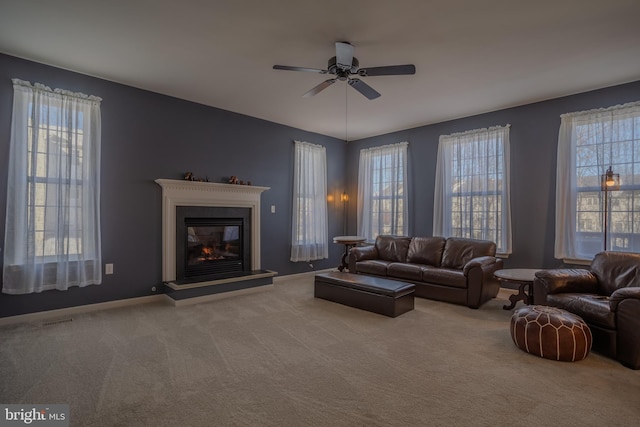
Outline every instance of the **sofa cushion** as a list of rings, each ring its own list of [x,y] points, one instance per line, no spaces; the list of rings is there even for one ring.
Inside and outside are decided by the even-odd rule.
[[[405,263],[390,263],[387,268],[387,275],[390,277],[415,281],[422,281],[422,274],[421,265],[417,264]]]
[[[463,289],[467,287],[467,279],[461,270],[453,269],[438,268],[430,266],[422,266],[422,281],[425,282],[434,284],[454,287]]]
[[[410,237],[388,236],[377,236],[375,244],[379,259],[394,262],[406,262],[408,249],[411,239]]]
[[[446,241],[442,258],[441,267],[447,268],[462,269],[467,262],[474,258],[482,256],[495,256],[496,246],[494,242],[489,241],[450,237]]]
[[[598,278],[597,291],[598,294],[609,296],[618,289],[626,287],[640,287],[640,254],[615,252],[599,252],[594,258],[591,264],[590,270]]]
[[[608,297],[594,294],[570,293],[555,294],[548,295],[547,302],[549,305],[564,309],[581,317],[589,324],[598,326],[609,329],[616,329],[615,322],[615,313],[610,310]]]
[[[412,263],[429,265],[439,267],[446,240],[445,237],[435,236],[433,237],[416,237],[412,238],[408,249],[407,258],[407,262]]]
[[[387,267],[393,262],[382,260],[368,260],[364,261],[356,262],[356,268],[358,273],[373,274],[371,275],[386,276],[387,274]]]

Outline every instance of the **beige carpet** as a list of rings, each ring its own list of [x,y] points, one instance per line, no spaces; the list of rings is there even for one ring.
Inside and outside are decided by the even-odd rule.
[[[393,319],[314,298],[312,276],[280,281],[272,290],[191,306],[177,308],[157,303],[74,316],[74,321],[52,325],[28,324],[0,327],[0,403],[69,403],[71,410],[71,426],[466,426],[549,426],[637,426],[640,422],[640,373],[592,352],[584,361],[573,363],[551,361],[527,354],[513,346],[509,333],[510,312],[501,309],[505,300],[495,299],[478,310],[417,298],[415,310]]]

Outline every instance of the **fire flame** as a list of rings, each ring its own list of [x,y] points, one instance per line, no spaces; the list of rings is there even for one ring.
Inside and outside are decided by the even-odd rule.
[[[203,247],[202,250],[202,252],[205,257],[209,257],[213,255],[214,251],[213,248],[209,247]]]

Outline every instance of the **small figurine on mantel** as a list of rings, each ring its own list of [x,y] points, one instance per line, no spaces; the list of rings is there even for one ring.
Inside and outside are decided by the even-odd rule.
[[[205,178],[196,178],[194,174],[191,172],[186,172],[184,176],[184,180],[191,181],[205,182],[209,182],[209,180],[208,176],[205,176]]]
[[[247,181],[246,184],[243,180],[239,180],[236,176],[230,176],[227,182],[230,184],[243,185],[251,185],[251,181]]]

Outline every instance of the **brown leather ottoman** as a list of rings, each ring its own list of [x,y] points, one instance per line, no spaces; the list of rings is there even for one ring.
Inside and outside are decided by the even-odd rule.
[[[586,358],[590,351],[592,343],[592,335],[589,328],[582,318],[565,310],[553,307],[535,305],[522,307],[516,310],[511,317],[511,336],[517,347],[526,352],[548,359],[563,361],[577,361]]]
[[[406,312],[414,309],[414,296],[415,286],[412,284],[381,278],[342,272],[329,272],[315,275],[314,296],[320,298],[391,317],[396,317]]]

